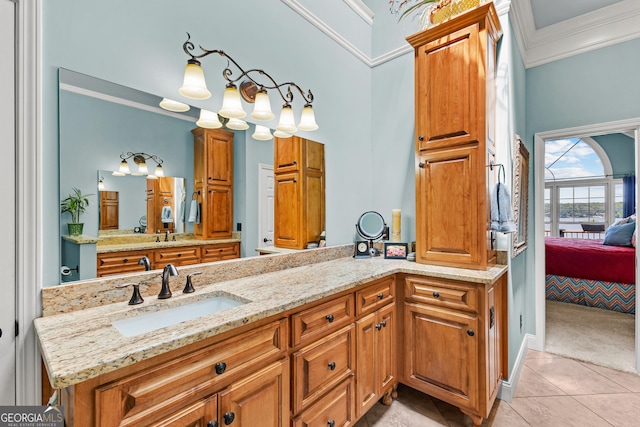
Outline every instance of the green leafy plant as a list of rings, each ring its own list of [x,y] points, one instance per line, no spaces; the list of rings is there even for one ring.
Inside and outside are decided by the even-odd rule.
[[[408,0],[404,0],[399,2],[396,10],[399,12],[404,7],[408,6],[400,15],[398,19],[399,20],[412,13],[418,11],[428,5],[431,4],[440,2],[440,0],[422,0],[415,2]],[[409,6],[410,3],[414,3],[412,4]]]
[[[69,194],[67,198],[63,199],[61,203],[61,213],[70,213],[72,219],[72,223],[80,223],[80,215],[85,212],[86,208],[90,203],[89,197],[94,195],[92,194],[82,194],[81,190],[75,187],[74,186],[73,192]]]

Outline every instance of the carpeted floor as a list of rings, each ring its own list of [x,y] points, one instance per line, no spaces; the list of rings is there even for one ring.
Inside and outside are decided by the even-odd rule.
[[[601,309],[554,301],[546,301],[546,345],[545,352],[551,353],[619,370],[630,372],[635,372],[635,315]]]

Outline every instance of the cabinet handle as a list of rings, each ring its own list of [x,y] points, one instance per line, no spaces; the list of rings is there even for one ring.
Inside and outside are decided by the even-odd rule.
[[[330,323],[332,323],[334,320],[334,316],[331,314],[330,314],[326,316],[326,320]]]
[[[335,421],[333,420],[329,420],[327,423],[329,427],[334,427],[335,425]]]
[[[439,292],[435,291],[433,293],[433,297],[435,298],[439,298],[440,295]]]
[[[378,295],[377,293],[377,298],[381,300],[385,297],[384,296],[383,293],[379,293]]]
[[[381,327],[386,327],[386,321],[383,321],[379,323],[380,324],[375,325],[376,329],[379,331],[383,328]]]
[[[328,365],[328,366],[331,371],[335,370],[336,366],[336,363],[334,362],[330,362]]]
[[[424,141],[424,139],[425,139],[423,135],[421,135],[418,137],[419,141]]]
[[[425,163],[424,162],[421,162],[417,165],[421,168],[424,168],[425,167]]]
[[[233,422],[235,418],[235,414],[232,412],[228,412],[224,414],[224,419],[225,425],[229,425]]]
[[[219,425],[217,421],[212,421],[214,420],[207,422],[207,427],[218,427]]]
[[[378,324],[376,324],[375,327],[378,331],[380,331],[382,327],[382,324],[380,323]]]
[[[127,263],[129,261],[128,258],[124,258],[123,261],[125,263]]]
[[[177,257],[181,257],[182,255],[182,253],[178,253],[177,256]]]
[[[494,326],[495,320],[495,308],[496,307],[492,306],[489,311],[490,317],[490,326],[489,324],[490,329]]]
[[[473,329],[468,329],[467,332],[468,335],[472,337],[476,334],[475,333]]]
[[[215,369],[216,373],[220,375],[221,374],[225,372],[227,366],[226,363],[222,362],[218,362],[217,364],[216,362]]]

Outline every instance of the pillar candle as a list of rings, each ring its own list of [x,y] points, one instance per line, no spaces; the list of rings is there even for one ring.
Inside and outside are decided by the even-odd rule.
[[[401,209],[392,209],[392,232],[391,241],[396,242],[401,242]]]

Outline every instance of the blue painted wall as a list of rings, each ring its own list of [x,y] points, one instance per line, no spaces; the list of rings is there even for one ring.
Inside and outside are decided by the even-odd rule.
[[[634,139],[624,134],[617,133],[613,134],[592,137],[604,150],[612,164],[614,178],[621,178],[626,175],[635,173],[634,159],[635,159]]]

